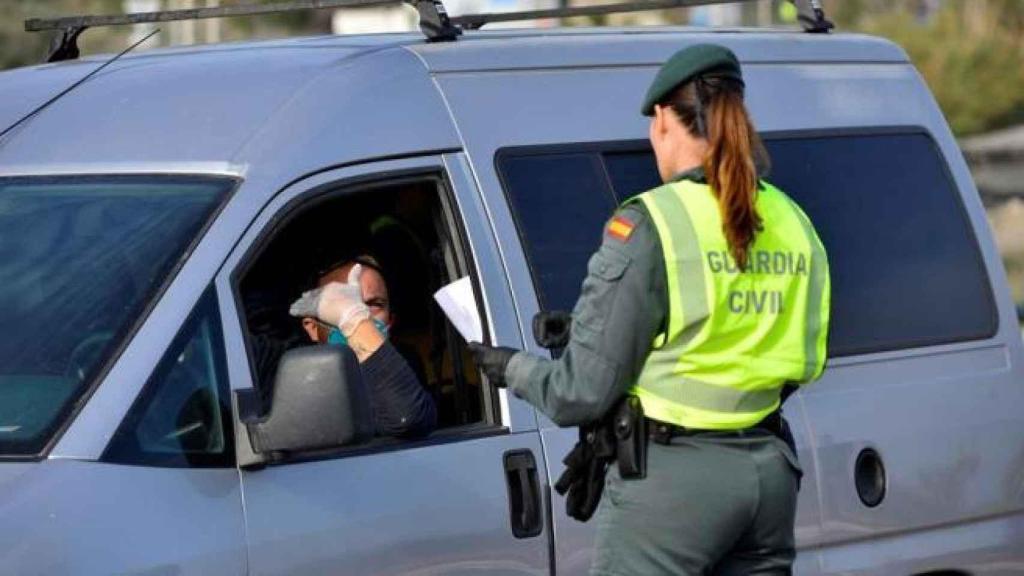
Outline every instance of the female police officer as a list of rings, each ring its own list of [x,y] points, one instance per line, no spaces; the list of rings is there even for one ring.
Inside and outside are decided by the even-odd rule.
[[[811,381],[823,371],[831,289],[824,249],[805,213],[778,189],[757,178],[757,163],[763,151],[743,103],[744,84],[737,58],[725,47],[703,44],[680,50],[662,66],[647,94],[641,112],[652,117],[649,134],[664,185],[628,201],[608,222],[601,247],[589,262],[565,354],[557,362],[503,348],[472,345],[477,360],[492,382],[505,385],[563,426],[600,419],[625,393],[638,396],[652,431],[646,478],[628,481],[611,469],[599,511],[593,574],[789,574],[794,556],[794,521],[799,468],[792,448],[780,439],[780,397],[785,384]]]

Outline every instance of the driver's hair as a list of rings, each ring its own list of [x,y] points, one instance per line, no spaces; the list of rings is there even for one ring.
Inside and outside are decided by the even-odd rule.
[[[354,257],[347,257],[322,268],[318,273],[317,278],[317,287],[321,287],[328,283],[325,279],[327,275],[334,271],[349,265],[350,264],[360,264],[365,267],[372,269],[379,273],[384,279],[385,285],[388,286],[388,278],[383,268],[374,256],[367,254],[361,254]]]

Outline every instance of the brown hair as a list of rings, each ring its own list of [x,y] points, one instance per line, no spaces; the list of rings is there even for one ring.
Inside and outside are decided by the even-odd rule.
[[[743,85],[741,81],[721,76],[704,76],[677,88],[666,101],[693,136],[707,138],[708,150],[703,162],[707,182],[717,198],[723,223],[723,230],[732,256],[741,270],[747,267],[750,247],[763,224],[755,206],[759,170],[768,170],[768,156],[759,137],[753,127],[743,101]]]

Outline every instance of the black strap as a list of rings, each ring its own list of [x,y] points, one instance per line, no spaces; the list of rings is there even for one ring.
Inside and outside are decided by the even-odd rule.
[[[657,443],[665,445],[670,444],[673,438],[683,436],[691,436],[707,432],[727,433],[731,430],[714,430],[692,429],[655,420],[648,418],[648,428],[650,438]],[[784,421],[780,410],[775,410],[759,422],[751,427],[731,431],[739,433],[752,431],[758,429],[766,431],[790,443],[792,437],[788,433],[788,427],[784,425]]]

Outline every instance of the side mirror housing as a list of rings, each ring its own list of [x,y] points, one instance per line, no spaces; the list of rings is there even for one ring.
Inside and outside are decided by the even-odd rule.
[[[269,409],[264,412],[256,390],[236,390],[235,402],[248,433],[253,452],[262,454],[332,449],[359,444],[370,440],[374,434],[373,415],[368,392],[363,382],[358,362],[353,352],[343,346],[310,346],[287,351],[280,359],[270,395]]]

